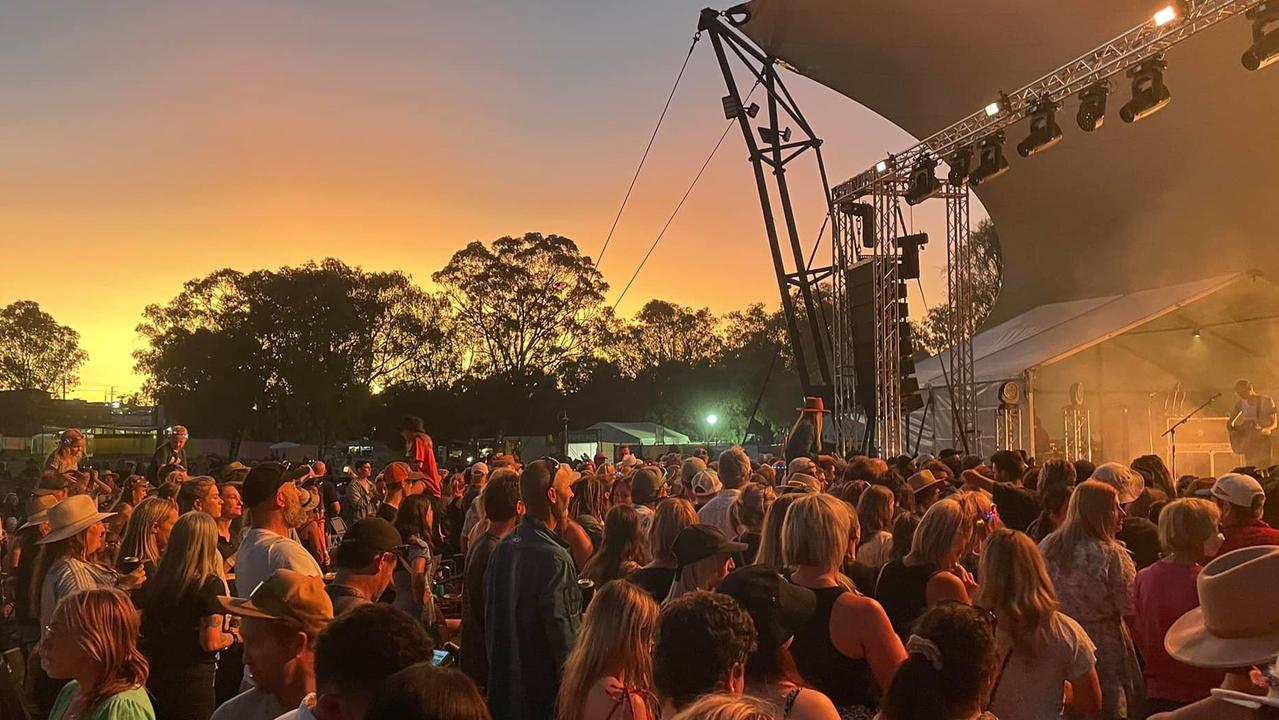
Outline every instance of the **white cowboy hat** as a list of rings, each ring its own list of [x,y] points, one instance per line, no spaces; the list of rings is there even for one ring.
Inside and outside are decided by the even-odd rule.
[[[1197,587],[1200,606],[1186,613],[1173,624],[1165,635],[1165,649],[1172,658],[1193,666],[1211,668],[1232,668],[1272,663],[1279,654],[1279,605],[1272,601],[1279,591],[1279,546],[1254,546],[1229,552],[1213,560],[1198,574]]]
[[[88,495],[74,495],[63,500],[47,511],[47,521],[51,530],[46,536],[38,540],[36,544],[47,544],[59,541],[76,535],[98,522],[117,513],[111,512],[99,512],[95,503]]]

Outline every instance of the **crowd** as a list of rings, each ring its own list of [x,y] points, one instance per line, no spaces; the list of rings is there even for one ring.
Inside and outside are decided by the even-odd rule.
[[[51,720],[481,720],[781,719],[1002,720],[1279,717],[1279,532],[1266,520],[1279,512],[1279,476],[1247,466],[1217,478],[1173,477],[1156,455],[1123,464],[1032,460],[1008,449],[983,459],[948,450],[938,456],[750,458],[740,446],[720,452],[585,459],[492,457],[460,469],[439,466],[420,420],[410,417],[403,426],[404,457],[377,469],[363,461],[337,479],[320,463],[228,463],[204,476],[187,473],[183,428],[166,440],[145,470],[127,477],[81,471],[84,435],[67,429],[30,491],[11,503],[4,563],[26,674],[21,692],[0,708]]]

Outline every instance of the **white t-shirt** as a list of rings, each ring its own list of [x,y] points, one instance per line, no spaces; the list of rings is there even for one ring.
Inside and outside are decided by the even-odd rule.
[[[871,537],[866,539],[856,550],[856,561],[873,568],[879,568],[891,561],[892,557],[892,534],[883,530],[877,532]]]
[[[723,489],[698,511],[699,523],[714,526],[723,532],[725,536],[731,540],[736,539],[740,533],[740,528],[736,527],[732,521],[732,509],[740,496],[740,489]]]
[[[1014,651],[1001,676],[990,707],[990,712],[1001,720],[1058,720],[1063,714],[1063,682],[1084,675],[1095,663],[1095,645],[1081,626],[1074,620],[1058,611],[1051,622],[1044,645],[1034,657],[1020,648]],[[1009,653],[1007,640],[1002,638],[997,644],[998,661],[1002,666]]]
[[[301,544],[294,540],[260,528],[252,528],[246,534],[238,550],[235,569],[237,594],[246,599],[260,583],[268,578],[278,569],[289,569],[305,575],[320,576],[322,571],[317,562]]]

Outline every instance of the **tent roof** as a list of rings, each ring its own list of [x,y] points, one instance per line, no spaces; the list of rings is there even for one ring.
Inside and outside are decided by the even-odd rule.
[[[1057,116],[1066,136],[1058,147],[1028,160],[1017,157],[1013,148],[1026,130],[1024,123],[1008,131],[1009,174],[975,191],[998,227],[1004,258],[1004,283],[992,322],[1002,321],[1040,303],[1188,281],[1242,270],[1279,268],[1279,204],[1271,201],[1279,184],[1273,165],[1278,154],[1279,68],[1247,73],[1238,59],[1251,40],[1246,19],[1232,17],[1168,50],[1166,81],[1174,99],[1168,107],[1130,127],[1119,121],[1118,109],[1130,96],[1128,79],[1115,77],[1105,127],[1087,135],[1074,124],[1077,101],[1068,101]],[[948,0],[751,0],[742,31],[768,54],[922,138],[984,107],[1001,92],[1017,89],[1146,20],[1163,3],[1146,0],[972,0],[959,3]],[[832,183],[857,174],[884,156],[866,157],[859,166],[832,169]]]
[[[655,423],[636,422],[632,423],[606,421],[591,425],[587,430],[609,430],[624,435],[628,435],[634,438],[634,442],[648,444],[660,443],[669,444],[686,444],[691,441],[687,435]]]
[[[1246,273],[1237,273],[1176,285],[1115,295],[1041,305],[979,333],[974,338],[974,382],[993,382],[1020,378],[1024,371],[1058,362],[1124,332],[1154,321],[1188,304],[1204,298],[1253,275]],[[949,350],[917,363],[916,374],[921,386],[942,386],[947,384],[941,369],[941,361],[950,372],[951,363]]]

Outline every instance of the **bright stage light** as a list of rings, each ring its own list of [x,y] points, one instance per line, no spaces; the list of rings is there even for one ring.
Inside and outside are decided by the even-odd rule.
[[[1154,20],[1156,26],[1161,27],[1175,20],[1178,16],[1178,12],[1175,5],[1168,5],[1155,13]]]
[[[1100,128],[1104,124],[1109,86],[1103,82],[1084,89],[1079,95],[1079,108],[1076,119],[1079,127],[1086,132],[1092,132]]]
[[[1171,100],[1170,92],[1164,83],[1163,74],[1167,66],[1161,56],[1155,56],[1144,61],[1128,71],[1128,76],[1132,78],[1132,99],[1120,109],[1120,118],[1128,124],[1144,118],[1165,107]]]
[[[937,160],[925,157],[916,164],[911,173],[910,184],[904,196],[906,201],[910,205],[917,205],[940,194],[942,190],[941,183],[935,175]]]
[[[985,110],[987,117],[992,117],[996,115],[1000,112],[1000,106],[998,102],[992,102],[986,106]]]
[[[711,425],[715,425],[718,420],[717,416],[714,414],[708,414],[706,418],[707,424]]]
[[[877,163],[875,167],[876,171],[881,173],[885,171],[888,166],[886,161],[881,160]]]
[[[1243,55],[1241,59],[1243,66],[1250,71],[1256,71],[1279,61],[1279,6],[1270,2],[1265,2],[1247,11],[1246,16],[1253,21],[1252,31],[1253,44]]]
[[[978,166],[974,168],[969,178],[969,183],[975,186],[997,178],[1006,172],[1009,168],[1009,164],[1003,153],[1003,145],[1006,139],[1002,132],[997,132],[978,143],[978,150],[980,160]]]
[[[1030,133],[1017,147],[1018,153],[1023,157],[1030,157],[1054,146],[1062,139],[1062,131],[1055,119],[1055,113],[1058,108],[1057,104],[1045,98],[1038,102],[1029,113],[1030,123]]]

